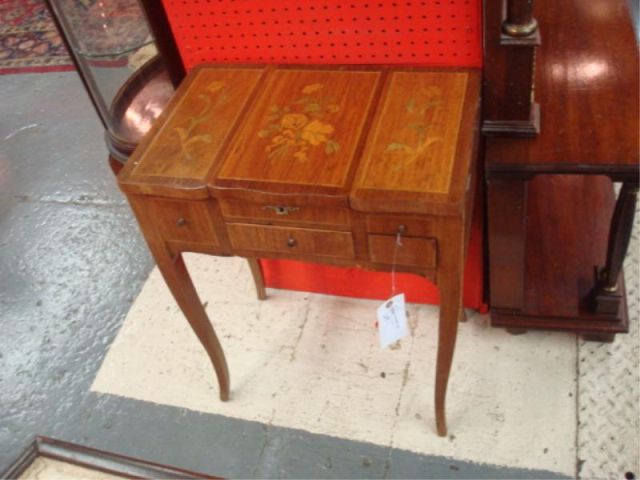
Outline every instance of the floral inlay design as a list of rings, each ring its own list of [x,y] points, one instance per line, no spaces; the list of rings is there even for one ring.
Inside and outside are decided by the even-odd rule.
[[[198,99],[202,102],[202,108],[199,114],[190,117],[186,126],[176,127],[172,130],[177,134],[181,150],[183,155],[182,159],[189,160],[193,159],[191,153],[194,145],[200,142],[205,143],[211,143],[212,137],[210,133],[205,133],[192,135],[195,128],[208,120],[213,110],[224,105],[229,99],[226,89],[225,83],[221,81],[214,81],[206,87],[205,92],[198,95]]]
[[[334,98],[323,94],[324,84],[314,83],[304,87],[298,97],[285,106],[272,105],[267,118],[267,124],[257,133],[260,138],[270,139],[270,143],[264,148],[269,160],[276,160],[291,156],[298,161],[307,161],[309,151],[313,148],[323,146],[326,155],[332,155],[339,151],[340,144],[331,138],[335,131],[335,126],[326,119],[340,111],[340,106],[334,103]]]
[[[394,156],[397,161],[394,171],[401,170],[412,164],[430,147],[434,144],[443,141],[442,137],[430,134],[429,130],[437,125],[426,121],[427,114],[442,103],[442,89],[436,86],[429,86],[417,92],[406,102],[405,109],[407,123],[401,131],[410,130],[409,134],[403,135],[404,140],[391,142],[386,146],[385,153]],[[412,141],[406,139],[414,139]]]

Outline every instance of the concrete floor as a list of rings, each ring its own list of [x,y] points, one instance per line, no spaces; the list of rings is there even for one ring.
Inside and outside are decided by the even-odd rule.
[[[75,72],[0,76],[0,88],[0,250],[0,472],[4,470],[38,434],[190,469],[227,477],[390,478],[547,478],[560,476],[551,472],[495,467],[390,448],[244,420],[90,391],[91,384],[131,305],[153,265],[130,211],[107,165],[102,128]]]
[[[60,73],[5,75],[0,78],[0,220],[0,471],[4,470],[37,434],[59,435],[69,428],[68,422],[84,423],[82,417],[92,413],[78,411],[78,396],[87,391],[95,371],[152,265],[129,210],[105,161],[107,154],[103,139],[104,132],[75,72]]]

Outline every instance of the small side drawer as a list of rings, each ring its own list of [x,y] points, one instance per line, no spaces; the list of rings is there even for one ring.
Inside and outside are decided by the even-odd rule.
[[[349,210],[345,208],[330,208],[310,206],[293,206],[285,204],[280,205],[276,204],[266,205],[225,200],[220,200],[220,204],[223,216],[227,219],[232,220],[250,220],[259,221],[263,220],[277,222],[291,222],[315,224],[333,226],[348,226],[350,222]]]
[[[241,224],[227,224],[229,238],[233,248],[241,250],[247,250],[259,252],[270,252],[285,253],[295,255],[308,255],[350,259],[355,257],[353,241],[351,232],[341,232],[299,228],[294,228]]]
[[[203,243],[218,245],[218,240],[213,226],[213,222],[208,209],[207,201],[189,201],[162,199],[157,199],[149,202],[149,209],[162,236],[167,240]]]
[[[436,240],[431,238],[402,237],[401,240],[402,245],[397,247],[396,263],[400,265],[433,268],[437,266]],[[394,251],[396,247],[396,236],[386,235],[368,235],[368,239],[370,255],[372,261],[377,263],[392,264],[394,259]]]
[[[367,215],[366,220],[366,230],[370,233],[394,235],[398,233],[401,228],[403,236],[418,237],[431,237],[435,236],[435,224],[434,220],[427,218],[404,217],[381,215]]]

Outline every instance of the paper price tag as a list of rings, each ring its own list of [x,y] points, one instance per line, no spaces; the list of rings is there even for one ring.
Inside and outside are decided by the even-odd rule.
[[[403,293],[395,296],[384,302],[377,310],[380,346],[383,349],[400,339],[408,335],[409,331],[407,321],[405,303],[405,295]]]

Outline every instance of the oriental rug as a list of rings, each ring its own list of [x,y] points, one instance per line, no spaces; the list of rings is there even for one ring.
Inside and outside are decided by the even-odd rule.
[[[73,65],[55,25],[43,0],[0,0],[0,74],[65,70],[74,70]]]
[[[129,55],[152,43],[144,18],[136,0],[113,0],[109,2],[94,0],[60,0],[55,3],[64,14],[77,39],[77,44],[74,48],[85,58],[89,65],[100,67],[121,67],[127,64]],[[74,66],[44,0],[0,0],[0,74],[68,70],[73,70]]]

